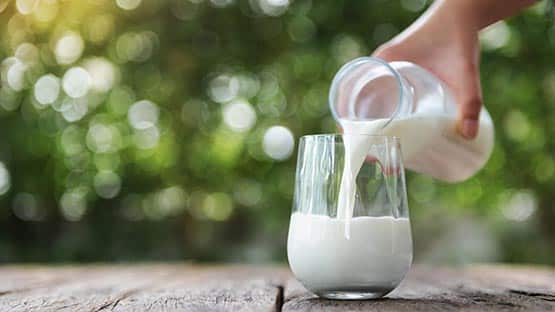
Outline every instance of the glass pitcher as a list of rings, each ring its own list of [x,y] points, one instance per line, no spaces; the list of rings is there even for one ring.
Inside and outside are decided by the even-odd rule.
[[[388,63],[380,59],[371,57],[363,57],[351,61],[343,66],[334,77],[329,94],[329,105],[334,118],[343,128],[345,133],[381,134],[400,137],[406,167],[444,181],[457,182],[469,178],[485,165],[492,151],[494,140],[494,130],[491,118],[487,110],[483,108],[479,117],[480,127],[476,138],[471,140],[466,139],[459,135],[456,129],[456,124],[458,109],[452,93],[444,83],[424,68],[408,62],[394,62]]]

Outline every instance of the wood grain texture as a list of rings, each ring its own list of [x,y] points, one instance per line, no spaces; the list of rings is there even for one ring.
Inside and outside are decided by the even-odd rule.
[[[147,265],[101,265],[49,267],[41,266],[0,266],[0,311],[347,311],[555,311],[555,270],[551,268],[513,266],[476,266],[464,268],[434,268],[415,266],[399,288],[385,298],[380,300],[345,302],[319,299],[305,290],[291,275],[285,267],[215,266],[202,266],[187,264],[151,264]]]
[[[0,295],[0,311],[274,311],[280,309],[282,296],[281,285],[287,273],[283,268],[209,267],[185,265],[157,265],[131,266],[119,265],[113,266],[54,267],[49,268],[33,267],[8,267],[0,268],[0,284],[4,291]]]
[[[369,301],[335,301],[320,299],[309,293],[296,280],[289,280],[285,288],[285,297],[283,311],[434,311],[555,311],[555,273],[554,269],[540,268],[497,266],[478,266],[461,269],[435,269],[419,266],[412,269],[401,285],[384,299]]]

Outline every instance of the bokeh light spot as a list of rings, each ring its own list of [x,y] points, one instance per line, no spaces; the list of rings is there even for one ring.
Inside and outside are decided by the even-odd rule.
[[[40,221],[44,219],[46,215],[44,209],[39,203],[35,195],[28,193],[19,193],[15,196],[12,204],[12,208],[15,215],[20,219],[26,221]]]
[[[139,0],[116,0],[117,6],[125,10],[133,10],[137,8],[141,3],[143,1]]]
[[[27,15],[33,12],[37,6],[39,0],[16,0],[16,7],[20,14]]]
[[[281,126],[274,126],[267,129],[263,137],[263,149],[266,154],[271,158],[277,160],[284,160],[288,158],[292,153],[294,148],[294,137],[292,132],[288,128]]]
[[[65,192],[60,199],[60,209],[63,216],[66,220],[71,221],[78,221],[82,218],[85,213],[87,209],[87,205],[86,198],[87,193],[86,189],[80,187],[70,189]]]
[[[55,45],[54,52],[57,62],[62,65],[66,65],[71,64],[78,60],[81,56],[84,49],[84,42],[82,38],[79,33],[72,31],[68,31],[62,36],[58,39]]]
[[[505,217],[506,218],[513,221],[525,221],[530,218],[535,211],[537,207],[537,201],[535,196],[532,192],[525,190],[515,192],[507,203],[503,205],[502,212]]]
[[[58,98],[60,91],[60,79],[52,74],[48,74],[39,78],[36,82],[34,86],[34,96],[38,103],[45,105],[51,104],[55,102]]]
[[[0,89],[0,107],[4,110],[10,112],[8,111],[13,111],[17,109],[20,105],[20,94],[8,87],[3,87],[1,88]]]
[[[94,157],[94,163],[96,168],[100,171],[106,170],[113,171],[119,167],[121,163],[121,159],[119,155],[119,153],[115,152],[113,153],[95,154]]]
[[[128,112],[128,120],[131,126],[136,129],[146,129],[151,127],[157,124],[159,116],[159,110],[156,104],[148,100],[142,100],[133,104],[130,108]]]
[[[157,146],[158,142],[160,138],[160,131],[156,125],[152,125],[146,128],[136,129],[133,136],[135,144],[139,149],[151,149]]]
[[[81,153],[84,149],[84,139],[83,141],[84,136],[83,131],[78,127],[74,125],[70,125],[65,129],[63,131],[60,139],[61,147],[64,153],[69,156],[74,155]]]
[[[531,131],[531,126],[529,121],[526,115],[524,115],[521,111],[517,110],[511,110],[506,116],[504,122],[504,130],[508,137],[515,141],[520,142],[524,141],[528,138]]]
[[[119,176],[115,173],[111,171],[101,171],[96,174],[94,178],[94,188],[96,192],[101,198],[110,199],[116,197],[119,193],[121,189],[121,180]]]
[[[403,8],[409,11],[414,12],[418,12],[424,9],[426,5],[427,1],[428,0],[401,0],[401,4]]]
[[[152,55],[155,45],[158,44],[158,36],[152,30],[139,33],[131,32],[125,33],[119,37],[116,42],[116,54],[119,59],[124,62],[130,61],[139,62],[143,62],[149,59]]]
[[[58,0],[38,0],[38,5],[33,13],[37,21],[44,22],[48,22],[53,20],[56,16],[58,14],[59,8]]]
[[[80,120],[87,114],[88,110],[88,101],[86,97],[76,98],[76,99],[67,97],[63,100],[61,105],[60,110],[64,119],[69,122],[75,122]]]
[[[233,2],[233,0],[211,0],[209,1],[213,4],[212,5],[218,8],[223,8],[228,6],[232,4]]]
[[[16,49],[14,55],[19,61],[25,64],[33,64],[37,62],[39,58],[39,52],[38,48],[34,45],[26,42],[19,45]]]
[[[236,100],[224,106],[223,113],[223,117],[225,124],[229,127],[234,131],[239,132],[244,132],[250,130],[256,121],[256,113],[252,106],[248,102],[244,100]]]
[[[10,2],[10,0],[0,0],[0,13],[2,13],[7,7]]]
[[[160,191],[156,194],[156,203],[161,212],[165,216],[169,216],[176,215],[183,211],[186,207],[187,201],[188,200],[187,195],[183,189],[179,186],[173,186],[164,189]]]
[[[12,90],[16,91],[20,91],[24,89],[25,85],[25,73],[27,69],[26,65],[18,60],[16,60],[9,68],[6,75],[8,85]]]
[[[88,72],[84,68],[80,67],[72,67],[64,74],[62,84],[64,92],[69,96],[73,98],[78,98],[82,97],[88,93],[90,86],[91,82],[91,78]]]
[[[239,88],[238,95],[247,99],[250,99],[256,96],[260,89],[260,82],[257,76],[253,74],[248,73],[244,74],[235,75],[236,79],[238,79],[239,83]]]
[[[229,195],[225,193],[213,193],[206,196],[203,201],[202,206],[202,211],[205,216],[209,219],[216,221],[223,221],[227,220],[230,216],[233,210],[233,204],[231,199]]]
[[[114,127],[100,123],[94,123],[89,129],[86,139],[87,145],[90,150],[96,153],[104,153],[116,151],[119,147],[121,140],[121,136],[118,129]]]
[[[86,60],[83,64],[83,66],[88,72],[91,78],[91,89],[95,91],[102,92],[106,92],[110,90],[115,84],[118,78],[118,74],[117,69],[111,62],[104,58],[100,57],[95,57]]]
[[[5,165],[1,162],[0,163],[0,196],[6,194],[9,190],[11,186],[11,181],[10,174],[8,170]]]
[[[219,103],[224,103],[233,100],[237,96],[240,86],[239,82],[237,78],[226,74],[223,74],[216,77],[210,81],[209,90],[209,95],[212,100]]]
[[[483,47],[487,50],[493,50],[498,49],[505,46],[509,41],[511,37],[511,31],[508,25],[503,20],[489,26],[483,30],[480,34],[480,41]]]
[[[266,15],[273,16],[279,16],[283,14],[287,11],[289,4],[289,0],[252,0],[251,3],[251,7],[256,11],[260,11]]]
[[[115,22],[113,16],[106,14],[95,16],[85,25],[85,34],[88,40],[96,44],[102,43],[108,39],[114,30],[115,26],[114,27]]]
[[[342,35],[336,38],[332,44],[332,52],[334,57],[339,64],[343,64],[348,61],[363,55],[363,51],[365,51],[365,49],[359,41],[353,37],[345,35]]]
[[[263,197],[261,184],[252,180],[242,180],[235,184],[234,194],[234,199],[239,203],[245,206],[253,207],[260,203]]]

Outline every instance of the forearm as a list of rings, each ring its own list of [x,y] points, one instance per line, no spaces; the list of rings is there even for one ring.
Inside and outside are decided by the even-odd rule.
[[[527,7],[537,2],[537,0],[437,0],[434,4],[431,10],[436,10],[438,14],[443,14],[451,16],[456,13],[459,22],[465,23],[468,27],[479,30],[500,20],[507,18],[516,14]]]
[[[392,40],[390,43],[399,43],[414,35],[415,31],[432,35],[424,38],[430,43],[436,43],[444,39],[451,39],[433,35],[443,33],[457,38],[463,44],[471,44],[475,37],[475,33],[487,26],[498,21],[516,14],[527,7],[537,2],[537,0],[436,0],[428,10],[406,30]]]

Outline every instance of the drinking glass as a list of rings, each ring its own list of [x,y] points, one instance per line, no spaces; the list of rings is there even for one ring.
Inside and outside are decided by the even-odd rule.
[[[338,214],[338,200],[345,159],[344,139],[349,135],[324,134],[304,136],[300,139],[296,175],[295,189],[287,248],[289,264],[296,278],[309,290],[321,297],[332,299],[368,299],[382,297],[397,287],[410,267],[412,260],[412,242],[407,201],[404,171],[399,139],[394,137],[366,135],[352,135],[351,142],[365,140],[369,142],[365,160],[358,174],[352,178],[356,189],[352,219]]]

